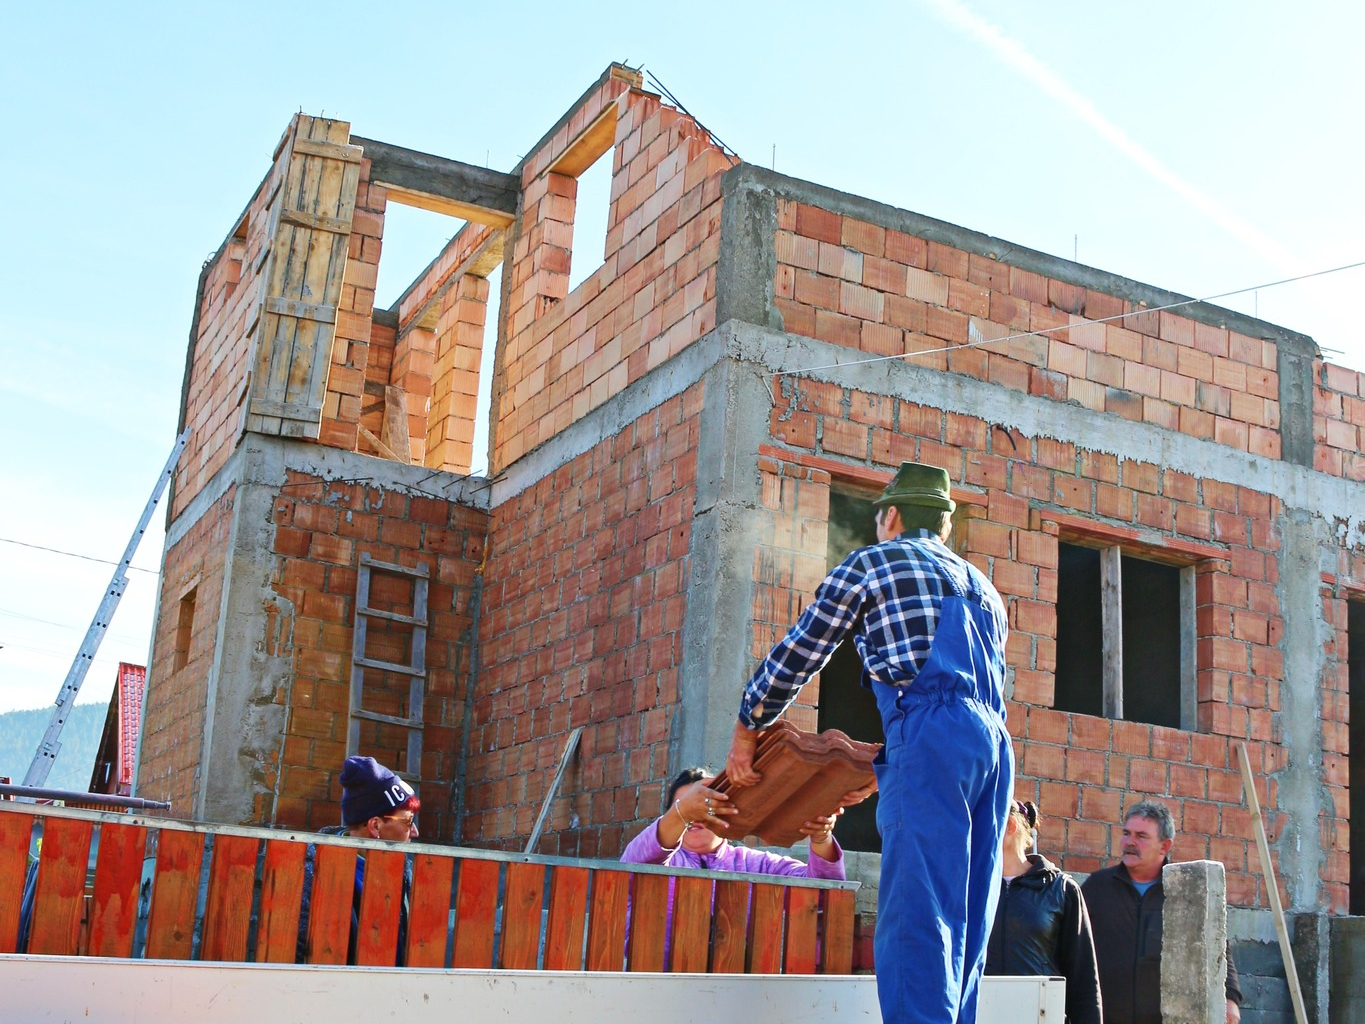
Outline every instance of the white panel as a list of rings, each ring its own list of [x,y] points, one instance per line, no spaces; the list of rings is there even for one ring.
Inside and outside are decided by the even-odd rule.
[[[877,1023],[880,1019],[873,977],[650,974],[609,974],[218,964],[0,955],[0,991],[4,992],[4,1019],[29,1022],[97,1021],[106,1024],[170,1020],[194,1021],[200,1024],[291,1024],[304,1021],[355,1022],[401,1021],[405,1024],[480,1024],[510,1021],[552,1021],[556,1024],[602,1024],[643,1021],[658,1024],[696,1024],[697,1020],[781,1021],[785,1024],[826,1024],[830,1021]],[[1053,978],[988,978],[983,985],[979,1024],[1062,1024],[1065,983]]]

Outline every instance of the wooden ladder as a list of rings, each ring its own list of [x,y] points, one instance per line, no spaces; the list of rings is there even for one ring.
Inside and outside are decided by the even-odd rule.
[[[404,770],[396,770],[399,776],[413,781],[420,777],[423,733],[423,706],[426,676],[425,653],[428,625],[428,567],[423,563],[414,568],[376,560],[362,553],[358,572],[350,690],[350,716],[347,747],[348,755],[359,754],[361,726],[366,721],[395,725],[408,730],[407,758]],[[404,674],[410,678],[408,716],[404,718],[364,709],[365,669]],[[411,625],[410,665],[366,657],[366,650],[369,622],[372,618]],[[411,615],[370,607],[371,575],[375,572],[411,578],[413,582],[413,606]]]

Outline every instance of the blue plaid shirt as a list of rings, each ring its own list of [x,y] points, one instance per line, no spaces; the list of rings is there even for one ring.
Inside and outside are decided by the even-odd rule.
[[[943,597],[954,592],[949,580],[955,580],[964,592],[970,592],[972,576],[985,594],[985,606],[994,612],[999,624],[1001,644],[1008,630],[1004,604],[990,581],[977,569],[951,552],[930,530],[910,530],[889,541],[855,550],[829,574],[816,592],[814,600],[745,685],[738,720],[749,729],[769,725],[786,709],[807,677],[821,669],[851,629],[864,669],[864,685],[873,680],[900,686],[911,684],[929,654]]]

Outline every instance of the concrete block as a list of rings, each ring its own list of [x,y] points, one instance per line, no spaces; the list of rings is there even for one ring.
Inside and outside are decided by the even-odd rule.
[[[1165,895],[1161,966],[1161,1011],[1164,1024],[1223,1024],[1226,1018],[1225,990],[1227,934],[1225,869],[1219,861],[1191,861],[1165,866],[1162,878]]]
[[[1330,919],[1331,969],[1330,1024],[1353,1024],[1365,1020],[1365,917],[1334,917]]]

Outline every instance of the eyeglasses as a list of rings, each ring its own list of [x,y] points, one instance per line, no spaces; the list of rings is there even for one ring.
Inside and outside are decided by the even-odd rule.
[[[380,816],[387,820],[394,821],[400,823],[406,828],[410,830],[417,825],[417,816],[414,814],[400,815]]]

